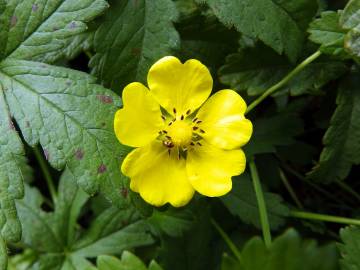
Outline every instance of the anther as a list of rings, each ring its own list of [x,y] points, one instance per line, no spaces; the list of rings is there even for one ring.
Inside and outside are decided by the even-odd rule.
[[[164,115],[161,115],[161,117],[165,122],[166,118]]]
[[[183,120],[184,120],[184,116],[182,114],[180,119]]]
[[[172,120],[168,125],[169,126],[171,126],[173,124]]]
[[[201,133],[205,133],[205,131],[201,129],[200,130]]]
[[[192,146],[196,145],[192,142],[189,144]]]
[[[162,135],[163,131],[161,131],[157,132],[161,135]]]
[[[202,123],[202,121],[200,120],[195,123],[198,124]]]
[[[176,109],[174,107],[173,110],[174,114],[176,114]]]
[[[195,126],[194,125],[193,130],[197,130],[199,128]]]
[[[201,146],[203,145],[199,142],[197,142],[197,145]]]
[[[188,115],[192,112],[191,111],[190,109],[186,111],[187,116]]]
[[[163,131],[159,131],[166,134],[169,133],[165,130],[161,130]]]
[[[195,122],[199,119],[197,118],[195,118],[191,121],[194,122]]]
[[[171,137],[167,135],[165,136],[167,139],[171,139]]]

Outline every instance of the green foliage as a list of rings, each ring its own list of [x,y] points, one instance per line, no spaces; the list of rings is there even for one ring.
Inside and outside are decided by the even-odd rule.
[[[260,95],[273,85],[282,79],[285,75],[291,71],[294,67],[285,57],[279,55],[270,48],[258,43],[255,47],[240,48],[239,52],[229,55],[226,59],[225,65],[219,70],[221,82],[239,91],[247,91],[248,95]],[[347,70],[343,62],[333,60],[326,57],[323,57],[318,60],[310,64],[280,90],[282,94],[288,92],[292,95],[300,95],[310,93],[318,93],[323,86],[330,81],[336,79]]]
[[[297,232],[292,229],[290,229],[282,235],[276,238],[268,250],[265,246],[264,242],[258,237],[255,237],[248,241],[244,246],[241,253],[241,261],[239,262],[228,256],[223,256],[223,258],[221,270],[235,270],[239,269],[246,270],[264,270],[262,269],[273,270],[283,269],[292,270],[333,270],[337,269],[337,253],[334,245],[330,245],[319,247],[314,240],[303,241]]]
[[[225,196],[221,197],[222,201],[232,214],[239,217],[245,223],[253,225],[258,228],[261,228],[258,206],[253,186],[249,174],[244,174],[233,179],[233,188],[231,192]],[[285,219],[289,214],[289,208],[284,203],[281,197],[276,194],[268,192],[264,192],[264,196],[270,225],[273,230],[277,229],[285,223]]]
[[[337,99],[336,98],[337,107],[331,119],[330,126],[324,135],[323,142],[325,146],[321,154],[319,162],[308,176],[324,183],[342,180],[347,177],[353,164],[360,164],[360,142],[359,138],[360,134],[360,96],[359,87],[360,83],[359,78],[359,73],[357,72],[345,78],[339,88]]]
[[[151,261],[149,265],[149,267],[146,267],[144,263],[137,257],[131,253],[127,251],[124,251],[122,255],[120,260],[114,257],[104,255],[100,256],[97,258],[97,262],[98,270],[162,270],[162,269],[155,261]]]
[[[341,269],[344,270],[355,270],[360,268],[360,249],[359,245],[360,237],[360,231],[358,227],[352,226],[351,227],[347,227],[343,229],[341,229],[340,233],[341,239],[343,243],[339,245],[339,250],[341,254],[342,259],[341,260]]]
[[[303,31],[312,18],[315,14],[317,9],[317,5],[316,1],[308,0],[299,1],[295,0],[286,1],[272,0],[248,0],[242,1],[238,0],[234,1],[218,0],[197,0],[200,2],[206,2],[211,8],[220,21],[226,25],[233,26],[240,32],[253,38],[258,38],[280,54],[285,53],[292,62],[295,62],[301,52],[305,36]]]
[[[94,45],[95,55],[91,60],[90,65],[93,69],[93,72],[104,84],[116,89],[119,93],[125,85],[134,81],[146,82],[147,71],[155,61],[164,56],[173,54],[174,50],[178,48],[179,44],[179,37],[172,23],[177,17],[177,12],[174,3],[170,0],[150,0],[128,1],[114,1],[110,3],[114,6],[106,15],[103,22],[95,33]],[[135,22],[128,25],[129,21]]]
[[[120,210],[115,207],[111,207],[103,211],[94,218],[87,230],[79,230],[79,226],[77,222],[80,216],[81,210],[88,199],[88,195],[77,186],[74,177],[70,170],[66,170],[60,180],[57,200],[54,211],[48,212],[43,211],[42,208],[46,203],[43,197],[37,189],[27,186],[24,199],[17,202],[17,207],[20,220],[23,226],[23,230],[22,243],[31,248],[36,254],[36,258],[32,265],[28,269],[42,269],[46,270],[57,269],[62,266],[68,265],[66,269],[82,270],[91,265],[85,258],[89,258],[96,257],[103,254],[120,254],[123,250],[139,246],[151,244],[153,240],[151,236],[148,232],[149,229],[145,222],[140,220],[135,210],[131,208]]]

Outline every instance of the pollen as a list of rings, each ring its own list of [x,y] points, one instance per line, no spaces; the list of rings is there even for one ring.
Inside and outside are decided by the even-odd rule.
[[[192,137],[192,128],[187,122],[183,121],[176,121],[169,127],[167,131],[167,135],[172,138],[171,139],[174,144],[175,145],[180,146],[184,146],[188,145],[191,141]]]

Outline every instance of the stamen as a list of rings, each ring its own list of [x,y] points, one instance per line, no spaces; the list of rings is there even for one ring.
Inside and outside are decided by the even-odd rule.
[[[189,111],[188,109],[186,113],[188,116],[191,112],[190,108]]]
[[[163,131],[161,131],[157,132],[161,135],[162,135]]]
[[[161,130],[163,131],[159,131],[165,133],[165,134],[169,133],[165,130]]]
[[[183,120],[184,120],[184,116],[182,114],[180,119]]]
[[[176,108],[173,108],[173,111],[175,115],[176,113]]]
[[[165,136],[167,139],[171,139],[171,137],[167,135]]]
[[[201,129],[200,130],[201,133],[205,133],[205,131]]]
[[[171,126],[173,124],[172,120],[168,125],[169,126]]]
[[[198,127],[194,126],[193,129],[194,131],[198,129]]]
[[[196,145],[192,142],[189,144],[192,146]]]
[[[202,121],[200,120],[195,123],[198,124],[202,123]]]
[[[197,145],[201,146],[203,145],[199,142],[197,142]]]
[[[194,122],[195,122],[199,119],[197,118],[195,118],[191,121]]]
[[[166,118],[164,115],[161,115],[161,117],[165,122]]]
[[[171,151],[171,149],[168,149],[168,154],[170,157]]]

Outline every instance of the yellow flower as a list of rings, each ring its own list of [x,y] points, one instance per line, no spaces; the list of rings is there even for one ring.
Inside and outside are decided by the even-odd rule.
[[[247,143],[252,133],[252,123],[244,117],[246,105],[243,99],[233,90],[220,90],[208,99],[211,92],[213,83],[211,75],[206,67],[199,61],[193,59],[186,61],[183,65],[176,57],[168,56],[161,59],[150,68],[147,79],[149,88],[137,82],[131,83],[124,88],[122,96],[124,107],[116,112],[114,123],[115,133],[120,142],[136,148],[124,160],[121,167],[122,172],[131,179],[130,187],[133,191],[138,192],[145,201],[157,207],[169,203],[177,208],[188,203],[193,196],[195,191],[210,197],[221,196],[229,192],[232,187],[232,176],[241,174],[245,168],[246,158],[240,147]]]

